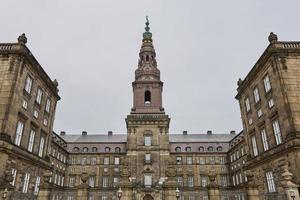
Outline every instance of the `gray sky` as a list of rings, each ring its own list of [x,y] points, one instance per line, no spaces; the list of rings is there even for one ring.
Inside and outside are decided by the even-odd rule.
[[[187,130],[191,133],[201,133],[211,130],[218,133],[228,132],[232,129],[240,131],[242,127],[241,123],[238,103],[234,98],[236,91],[236,82],[239,77],[243,78],[252,67],[268,44],[267,38],[270,31],[277,33],[280,40],[300,40],[299,11],[300,1],[254,0],[219,1],[209,0],[205,1],[195,0],[153,0],[149,1],[139,0],[102,1],[98,0],[80,1],[71,0],[29,1],[1,0],[0,5],[0,38],[1,42],[15,42],[18,35],[25,32],[28,38],[27,45],[48,74],[52,79],[57,78],[62,99],[58,104],[54,130],[58,132],[64,130],[68,133],[79,133],[83,130],[93,133],[102,133],[110,130],[120,133],[126,133],[125,118],[132,106],[132,92],[131,83],[134,79],[134,71],[137,65],[138,54],[144,29],[145,15],[150,15],[150,25],[153,36],[161,78],[164,83],[163,101],[166,112],[171,118],[170,133],[179,133],[183,130]]]

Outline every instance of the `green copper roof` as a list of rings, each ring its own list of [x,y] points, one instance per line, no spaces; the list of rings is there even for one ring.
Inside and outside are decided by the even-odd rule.
[[[143,39],[152,39],[152,34],[153,33],[149,32],[150,29],[149,24],[149,20],[147,15],[146,17],[146,21],[145,26],[146,24],[145,30],[146,30],[143,34]]]

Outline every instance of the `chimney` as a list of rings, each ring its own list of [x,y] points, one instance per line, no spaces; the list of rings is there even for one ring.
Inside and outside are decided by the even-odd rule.
[[[60,131],[60,136],[65,136],[66,134],[66,132],[64,131]]]
[[[183,131],[183,135],[187,135],[189,133],[187,131]]]
[[[230,134],[235,135],[236,133],[236,131],[235,130],[231,130],[230,133]]]
[[[87,135],[87,131],[82,131],[82,136],[86,136]]]
[[[108,136],[112,136],[113,135],[113,131],[108,131]]]
[[[212,130],[208,130],[207,133],[207,135],[212,135]]]

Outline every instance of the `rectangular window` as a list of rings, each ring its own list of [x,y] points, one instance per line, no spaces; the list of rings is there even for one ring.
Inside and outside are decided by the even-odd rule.
[[[176,158],[176,162],[177,164],[181,164],[182,162],[182,157],[181,156],[177,156]]]
[[[37,175],[34,189],[34,195],[38,195],[39,190],[40,180],[41,178],[38,176]]]
[[[41,89],[39,87],[37,91],[36,102],[39,104],[41,104],[43,93]]]
[[[96,159],[97,158],[93,157],[91,159],[91,165],[96,165]]]
[[[117,186],[119,181],[118,177],[113,177],[113,186],[116,187]]]
[[[146,174],[144,176],[144,184],[146,187],[150,187],[152,184],[152,175]]]
[[[102,187],[106,187],[104,188],[108,187],[108,177],[107,176],[103,176],[102,181]]]
[[[225,164],[225,157],[220,157],[220,164]]]
[[[200,157],[200,164],[203,165],[205,164],[205,159],[202,157]]]
[[[264,151],[267,151],[269,148],[267,137],[265,129],[262,129],[261,132],[261,136],[263,145]]]
[[[177,176],[177,181],[179,186],[182,187],[183,187],[183,177],[181,176]]]
[[[215,157],[209,157],[209,163],[211,164],[215,164]]]
[[[28,102],[25,100],[23,100],[22,105],[22,107],[26,110],[28,107]]]
[[[64,176],[62,176],[61,182],[61,186],[64,186]]]
[[[109,165],[109,157],[104,157],[104,165]]]
[[[257,115],[259,119],[263,114],[261,109],[260,108],[257,112]]]
[[[75,177],[70,177],[69,180],[69,187],[74,187],[75,185]]]
[[[26,173],[24,179],[22,191],[22,193],[27,193],[29,184],[30,176],[30,174],[28,173]]]
[[[50,98],[47,98],[45,110],[48,114],[50,111],[51,106],[51,102]]]
[[[277,146],[278,145],[282,143],[281,134],[280,128],[278,120],[277,120],[273,122],[273,129],[276,142]]]
[[[263,81],[264,83],[265,92],[267,93],[268,92],[271,90],[271,85],[270,80],[268,75],[266,76],[265,76]]]
[[[95,178],[96,177],[93,176],[89,177],[89,178],[88,182],[90,187],[95,187]]]
[[[44,118],[43,122],[44,126],[47,126],[48,125],[48,121],[47,118]]]
[[[25,84],[25,88],[24,88],[27,93],[30,94],[31,93],[32,83],[33,81],[31,77],[29,76],[27,76]]]
[[[269,98],[268,104],[269,108],[272,108],[274,105],[274,101],[272,97],[270,100]]]
[[[207,177],[205,176],[201,176],[201,185],[202,187],[206,187],[207,185]]]
[[[256,103],[260,101],[260,97],[258,88],[256,87],[253,91],[254,98],[255,102]]]
[[[108,200],[108,197],[106,196],[102,196],[102,198],[100,199],[104,200]]]
[[[35,119],[37,119],[39,115],[39,112],[36,110],[34,110],[33,115]]]
[[[24,123],[20,121],[17,122],[16,134],[15,141],[14,143],[19,146],[20,146],[22,135],[23,133]]]
[[[190,164],[188,165],[193,164],[193,158],[191,157],[187,157],[187,164]]]
[[[269,172],[266,172],[266,176],[268,189],[269,192],[276,192],[275,182],[274,181],[273,174],[270,170]]]
[[[120,158],[118,157],[113,158],[115,159],[114,162],[115,165],[119,165],[120,163]]]
[[[151,136],[145,136],[144,138],[144,142],[145,146],[151,146],[152,140],[151,142],[152,138]]]
[[[220,176],[221,182],[220,180],[221,184],[222,187],[227,187],[228,186],[227,181],[227,176],[226,175],[222,175]]]
[[[246,98],[245,100],[246,112],[250,111],[250,107],[251,109],[250,104],[249,98]]]
[[[237,173],[235,176],[236,180],[236,184],[239,185],[239,178]]]
[[[254,154],[255,158],[258,154],[258,152],[256,140],[255,136],[252,136],[251,141],[252,139],[253,156]]]
[[[68,195],[67,200],[74,200],[74,196],[70,195]]]
[[[233,186],[237,185],[235,183],[235,176],[234,175],[232,176]]]
[[[145,154],[145,162],[147,163],[151,162],[151,154]]]
[[[12,171],[12,175],[13,181],[12,179],[11,185],[14,186],[15,184],[17,172],[17,170],[13,168]]]
[[[249,125],[252,125],[253,123],[253,119],[250,117],[248,121]]]
[[[191,176],[188,176],[188,187],[194,187],[194,179],[193,178],[195,177]]]
[[[32,152],[35,138],[35,131],[33,130],[31,130],[29,139],[28,146],[27,150],[30,152]]]
[[[45,141],[44,137],[41,137],[40,141],[39,150],[39,154],[38,152],[39,157],[42,157],[43,156],[44,146]]]

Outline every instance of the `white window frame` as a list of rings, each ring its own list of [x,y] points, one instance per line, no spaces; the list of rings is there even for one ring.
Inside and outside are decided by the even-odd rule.
[[[89,186],[91,187],[95,187],[95,176],[90,176],[89,179]]]
[[[45,138],[43,137],[40,138],[39,150],[38,155],[39,157],[43,157],[44,148],[45,142]]]
[[[31,92],[33,80],[30,76],[27,76],[25,83],[25,87],[24,88],[27,93],[30,94]]]
[[[189,156],[185,159],[187,159],[187,163],[188,165],[192,165],[193,163],[193,157],[191,156]]]
[[[114,163],[115,165],[119,165],[120,163],[120,157],[114,157]]]
[[[75,177],[69,177],[69,187],[74,187],[75,185]]]
[[[152,175],[150,174],[144,174],[144,183],[145,187],[150,187],[152,184]]]
[[[107,188],[108,186],[108,176],[103,176],[102,179],[102,186],[103,188]]]
[[[268,104],[269,108],[272,108],[275,104],[274,103],[274,99],[272,98],[268,100]]]
[[[43,91],[39,88],[37,89],[36,102],[39,104],[41,104],[43,93]]]
[[[264,151],[265,151],[269,150],[269,146],[267,137],[266,130],[264,129],[261,130],[261,135],[263,147]]]
[[[12,175],[13,181],[12,179],[11,185],[14,186],[16,181],[17,173],[17,171],[14,167],[12,170]]]
[[[268,75],[266,75],[263,80],[264,84],[265,91],[266,93],[270,91],[272,87],[271,86],[270,79]]]
[[[29,184],[30,177],[30,173],[26,173],[24,179],[23,188],[22,189],[22,193],[27,193]]]
[[[274,122],[273,120],[272,127],[273,125],[273,130],[275,138],[276,144],[278,145],[282,143],[282,139],[280,127],[279,122],[280,121],[276,120]]]
[[[150,162],[151,160],[151,154],[150,153],[146,153],[145,156],[145,160],[146,162]]]
[[[24,124],[23,122],[19,120],[17,123],[16,134],[15,138],[15,142],[14,143],[19,146],[20,146],[21,141],[24,128]]]
[[[194,187],[194,177],[192,176],[188,176],[188,187]]]
[[[33,150],[33,148],[35,137],[35,132],[36,134],[35,130],[31,129],[29,139],[28,146],[27,150],[30,152],[34,151]]]
[[[257,112],[257,115],[259,119],[263,114],[261,109],[260,108]]]
[[[267,173],[266,171],[266,177],[268,189],[269,192],[276,192],[276,188],[273,175],[272,171],[268,171]]]
[[[47,97],[45,110],[48,114],[50,112],[51,104],[51,100],[52,99],[48,98]]]
[[[144,145],[147,146],[151,146],[152,144],[152,137],[147,135],[145,136],[144,137]]]
[[[260,101],[260,97],[258,88],[256,86],[255,89],[253,91],[254,98],[255,102],[256,103]]]
[[[256,137],[254,136],[252,136],[251,139],[252,143],[253,153],[254,157],[258,156],[258,150],[256,141]]]
[[[248,96],[245,100],[245,104],[246,112],[249,112],[251,108],[250,103],[249,97]]]
[[[39,191],[40,182],[41,178],[42,177],[38,176],[37,175],[34,189],[34,195],[38,195]]]
[[[109,157],[104,157],[104,165],[109,165],[110,161]]]
[[[23,99],[22,104],[22,106],[26,111],[28,107],[28,103],[27,100]]]

